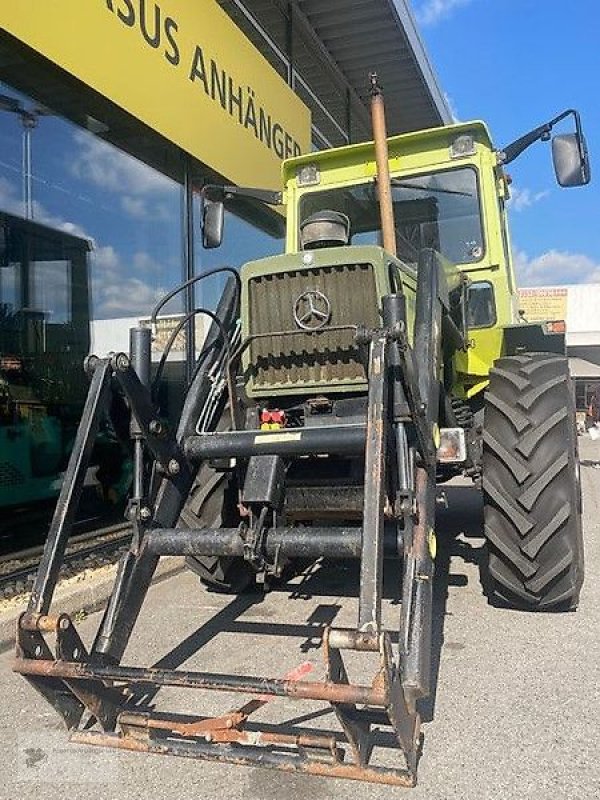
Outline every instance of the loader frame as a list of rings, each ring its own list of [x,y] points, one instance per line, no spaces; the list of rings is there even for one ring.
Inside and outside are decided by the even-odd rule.
[[[403,295],[383,297],[383,327],[373,330],[356,328],[356,340],[368,353],[368,413],[364,424],[319,427],[317,444],[310,429],[264,433],[244,430],[197,432],[195,422],[206,395],[208,366],[219,361],[229,409],[236,408],[232,378],[244,345],[231,349],[239,304],[239,293],[225,314],[221,305],[207,341],[212,355],[192,380],[177,433],[170,433],[156,413],[143,360],[150,357],[141,335],[132,336],[132,352],[105,359],[89,358],[86,367],[92,381],[27,611],[18,622],[15,667],[61,715],[74,742],[238,764],[255,764],[280,770],[406,786],[415,785],[421,740],[417,700],[429,694],[430,670],[437,417],[442,320],[448,305],[443,272],[434,251],[423,251],[418,272],[413,349],[408,342]],[[326,678],[324,682],[122,666],[121,660],[161,555],[169,554],[241,555],[249,551],[269,563],[283,556],[360,558],[359,616],[355,629],[326,628],[323,639]],[[176,522],[201,462],[228,454],[242,460],[258,455],[290,457],[316,452],[363,454],[365,458],[363,523],[359,528],[179,529]],[[135,478],[136,495],[130,509],[133,525],[132,544],[120,564],[113,591],[91,649],[86,649],[70,616],[50,611],[60,566],[100,422],[109,405],[113,383],[125,394],[132,411],[132,436],[154,457],[153,475],[145,488],[139,474]],[[129,692],[140,685],[171,686],[237,693],[255,698],[221,716],[193,717],[151,713],[146,706],[133,703]],[[343,731],[344,749],[338,735],[296,729],[291,733],[252,724],[250,717],[267,696],[330,703]],[[384,554],[403,559],[402,611],[399,632],[384,631],[381,615]],[[373,726],[389,725],[407,766],[391,768],[371,764]],[[348,650],[377,653],[380,658],[371,685],[350,684],[342,653]],[[45,640],[48,633],[56,636],[54,653]],[[397,654],[391,646],[397,634],[399,643]]]

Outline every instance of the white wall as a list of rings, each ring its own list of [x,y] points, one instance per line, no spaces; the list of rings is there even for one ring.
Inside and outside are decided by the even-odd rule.
[[[141,320],[149,324],[148,317],[125,317],[110,319],[97,319],[91,321],[91,341],[90,352],[103,358],[110,352],[122,352],[129,353],[129,332],[132,327],[137,327]],[[152,361],[158,361],[172,329],[179,321],[183,315],[179,314],[158,316],[158,333],[157,338],[152,345]],[[179,361],[184,359],[185,336],[181,333],[177,338],[171,351],[169,360]],[[197,315],[195,327],[196,345],[198,348],[204,339],[206,327],[201,315]],[[165,325],[166,329],[162,327],[161,322]]]
[[[90,352],[101,357],[105,357],[110,352],[129,352],[129,329],[138,325],[139,319],[136,317],[123,317],[125,318],[107,319],[99,319],[91,321],[91,339]]]
[[[583,345],[600,345],[600,284],[582,284],[568,287],[567,308],[567,342],[568,346]]]

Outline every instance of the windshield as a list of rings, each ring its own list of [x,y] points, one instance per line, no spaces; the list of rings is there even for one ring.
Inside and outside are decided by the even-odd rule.
[[[420,250],[425,247],[432,247],[453,263],[472,263],[483,258],[484,248],[476,170],[470,167],[410,177],[392,177],[392,196],[396,229],[398,257],[407,263],[416,264]],[[300,203],[300,221],[319,210],[330,209],[344,213],[350,218],[353,244],[380,244],[380,222],[375,181],[369,183],[309,193],[303,196]]]

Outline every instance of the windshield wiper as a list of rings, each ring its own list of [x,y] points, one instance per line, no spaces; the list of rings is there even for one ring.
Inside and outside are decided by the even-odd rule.
[[[468,197],[473,197],[472,193],[455,190],[441,188],[427,187],[413,184],[408,181],[403,181],[392,177],[391,182],[392,186],[403,188],[413,189],[423,191],[427,191],[433,193],[439,193],[456,195]]]

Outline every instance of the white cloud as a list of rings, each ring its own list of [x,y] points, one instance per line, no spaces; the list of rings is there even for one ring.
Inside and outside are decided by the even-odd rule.
[[[148,210],[146,202],[142,198],[129,196],[128,194],[121,197],[121,209],[130,216],[137,219],[142,219],[146,218],[148,214]]]
[[[141,251],[133,255],[132,266],[134,271],[143,274],[159,274],[164,271],[163,265],[156,261],[149,253]]]
[[[444,98],[448,106],[453,122],[456,123],[461,122],[459,117],[457,108],[454,99],[446,92],[444,92]]]
[[[450,16],[456,10],[471,3],[474,0],[425,0],[419,4],[414,11],[418,22],[424,27],[433,25]]]
[[[157,301],[166,293],[167,289],[158,284],[157,280],[163,271],[163,266],[153,259],[151,255],[143,251],[136,252],[129,263],[124,263],[122,256],[110,245],[97,245],[92,238],[79,226],[50,213],[38,202],[34,201],[34,215],[35,221],[89,240],[93,247],[90,256],[93,316],[97,318],[144,315],[148,314]],[[23,205],[16,186],[4,177],[0,177],[0,208],[19,216],[23,216]],[[145,281],[143,277],[151,277],[151,281]]]
[[[534,192],[528,188],[520,188],[513,184],[510,188],[510,199],[508,202],[509,207],[518,212],[530,207],[546,197],[550,194],[549,190]]]
[[[157,302],[167,291],[161,287],[154,288],[136,278],[130,278],[123,280],[117,285],[113,283],[108,284],[96,277],[93,283],[94,311],[94,318],[109,318],[125,316],[148,316]]]
[[[159,276],[161,267],[148,253],[141,252],[135,253],[129,266],[124,264],[122,258],[111,245],[96,248],[91,255],[92,296],[93,308],[93,316],[100,319],[115,317],[148,315],[155,304],[167,291],[163,286],[153,284],[131,274],[132,270],[145,275]]]
[[[87,235],[84,229],[75,223],[65,220],[61,217],[50,213],[39,201],[33,200],[33,216],[35,221],[53,228],[58,229],[75,236],[89,239],[93,244],[93,239]],[[3,210],[18,216],[24,216],[24,204],[18,192],[16,185],[4,177],[0,177],[0,206]]]
[[[86,181],[103,190],[121,195],[120,204],[123,211],[133,218],[138,219],[167,220],[173,217],[178,207],[178,187],[173,181],[143,163],[85,131],[76,131],[73,136],[78,150],[69,163],[68,168],[72,176],[82,181]]]
[[[585,254],[554,250],[550,250],[538,256],[531,258],[523,251],[514,249],[513,256],[518,285],[523,286],[555,285],[600,282],[600,263]]]
[[[79,130],[74,133],[74,139],[80,150],[70,162],[70,173],[77,178],[89,180],[98,187],[117,192],[126,192],[133,195],[153,195],[170,190],[175,185],[172,181],[143,163],[87,132]]]
[[[9,213],[23,216],[24,210],[23,202],[18,196],[16,186],[6,178],[0,176],[0,207]]]

